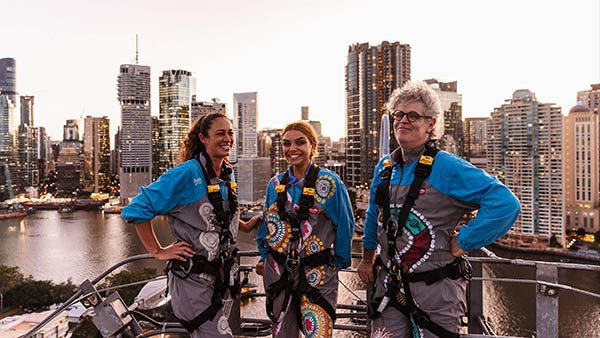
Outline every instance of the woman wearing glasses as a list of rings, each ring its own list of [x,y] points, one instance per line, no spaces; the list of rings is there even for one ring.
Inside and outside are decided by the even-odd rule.
[[[261,257],[256,267],[257,273],[263,275],[265,285],[267,314],[273,324],[273,337],[298,337],[301,329],[306,337],[332,337],[338,286],[338,270],[351,265],[351,241],[354,228],[354,221],[350,199],[343,183],[337,174],[312,163],[317,147],[317,139],[314,129],[308,123],[300,121],[286,125],[281,135],[284,156],[290,165],[289,170],[272,178],[267,185],[265,215],[257,236],[258,247]]]
[[[400,146],[388,156],[384,157],[375,168],[364,229],[363,256],[358,268],[360,278],[365,282],[375,282],[374,299],[369,306],[369,314],[372,319],[372,333],[378,337],[457,337],[461,327],[461,317],[466,313],[466,285],[470,275],[470,266],[463,256],[496,240],[508,231],[520,213],[520,204],[512,192],[496,179],[453,154],[438,150],[433,140],[435,126],[441,111],[438,95],[426,83],[408,83],[394,92],[386,106],[394,120],[394,135]],[[477,217],[456,232],[457,225],[462,216],[478,209]],[[381,248],[379,256],[374,255],[379,244]]]
[[[247,222],[239,220],[236,186],[233,180],[232,170],[228,160],[235,137],[229,117],[221,113],[210,113],[195,121],[183,144],[180,164],[169,170],[150,186],[140,188],[141,192],[123,209],[122,217],[130,223],[135,223],[137,232],[145,248],[156,259],[169,261],[168,285],[174,314],[194,338],[209,337],[232,337],[228,319],[233,297],[239,292],[239,286],[235,278],[238,268],[235,262],[238,229],[248,232],[259,223],[261,216],[256,216]],[[166,215],[172,232],[179,241],[163,248],[155,236],[151,221],[156,215]]]

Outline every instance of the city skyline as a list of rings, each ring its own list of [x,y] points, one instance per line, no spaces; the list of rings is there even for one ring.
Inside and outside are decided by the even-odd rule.
[[[408,3],[354,2],[339,4],[267,2],[249,5],[236,3],[206,4],[187,3],[182,7],[168,7],[153,1],[135,4],[61,2],[52,4],[9,1],[2,6],[12,13],[1,25],[7,39],[1,57],[14,57],[17,62],[17,93],[36,96],[36,125],[45,126],[52,139],[60,139],[64,120],[88,116],[105,116],[119,122],[120,108],[115,98],[114,82],[120,64],[135,63],[135,34],[140,33],[140,64],[151,66],[152,116],[158,116],[158,79],[161,72],[170,69],[188,69],[197,76],[197,100],[208,101],[215,96],[228,105],[228,114],[232,116],[232,93],[256,91],[261,95],[259,128],[282,127],[285,123],[298,119],[300,106],[310,106],[312,119],[324,121],[323,134],[337,138],[344,135],[344,70],[349,45],[366,42],[376,45],[386,40],[410,44],[412,54],[412,80],[438,79],[458,82],[463,99],[463,117],[486,117],[516,89],[528,89],[536,93],[541,102],[557,103],[565,114],[576,102],[574,93],[587,89],[590,84],[600,82],[600,53],[599,4],[595,2],[576,2],[553,4],[542,2],[482,4],[476,2],[423,4]],[[164,29],[164,16],[176,18],[178,24]],[[111,135],[115,134],[118,123],[111,123]],[[197,16],[199,9],[212,15]],[[313,16],[318,8],[320,17]],[[129,16],[135,10],[139,15]]]

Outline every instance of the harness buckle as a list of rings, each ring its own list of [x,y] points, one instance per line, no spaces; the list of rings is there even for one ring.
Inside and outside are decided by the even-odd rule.
[[[423,327],[426,323],[431,321],[428,315],[423,311],[417,308],[411,312],[411,316],[415,322],[415,323],[419,328]]]
[[[286,265],[286,269],[291,272],[296,271],[298,268],[300,259],[298,258],[294,259],[287,257],[285,265]]]
[[[194,265],[193,260],[192,258],[188,258],[185,262],[177,261],[173,261],[177,263],[172,264],[171,272],[176,276],[182,279],[186,279],[190,274]]]
[[[295,210],[291,210],[286,212],[286,217],[288,221],[291,225],[298,225],[300,222],[297,212]]]
[[[321,293],[317,290],[316,289],[311,287],[307,290],[306,295],[307,298],[311,303],[316,304],[322,297]]]
[[[390,217],[390,220],[389,218],[386,225],[387,229],[386,230],[388,237],[393,236],[394,240],[396,236],[398,231],[398,224],[396,220]]]

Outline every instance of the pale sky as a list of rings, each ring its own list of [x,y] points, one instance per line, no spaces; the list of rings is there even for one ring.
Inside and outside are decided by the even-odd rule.
[[[348,46],[358,42],[368,42],[375,46],[385,40],[410,44],[412,49],[412,81],[433,78],[458,81],[458,90],[463,96],[463,117],[487,116],[517,89],[525,88],[535,92],[539,101],[561,104],[564,114],[575,104],[577,91],[589,89],[591,83],[600,83],[600,0],[567,1],[312,1],[206,1],[58,0],[48,1],[0,0],[0,57],[14,57],[17,61],[17,90],[22,95],[35,95],[35,126],[45,126],[53,140],[62,140],[62,127],[66,119],[76,119],[82,116],[110,116],[112,135],[120,121],[120,109],[117,99],[117,78],[120,64],[133,63],[135,56],[135,34],[140,34],[140,64],[149,65],[152,71],[152,115],[158,116],[158,78],[164,69],[183,69],[192,71],[196,77],[198,98],[205,101],[216,96],[228,104],[229,115],[233,113],[231,103],[234,92],[258,91],[259,127],[282,127],[287,122],[300,119],[300,106],[310,105],[310,119],[322,121],[324,134],[337,138],[345,134],[344,75]]]

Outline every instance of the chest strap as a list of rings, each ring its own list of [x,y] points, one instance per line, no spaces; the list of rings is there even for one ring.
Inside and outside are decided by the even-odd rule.
[[[220,245],[233,242],[233,237],[230,230],[230,224],[237,211],[238,205],[237,194],[236,190],[238,186],[231,179],[232,169],[224,164],[219,178],[222,179],[227,187],[227,192],[229,207],[226,211],[220,189],[220,184],[210,185],[211,179],[217,177],[215,172],[211,165],[204,166],[198,157],[197,159],[201,167],[207,184],[207,196],[213,208],[213,212],[217,218],[218,221],[221,228],[220,235]],[[210,164],[210,158],[207,154],[203,154],[208,164]]]
[[[306,279],[304,268],[314,268],[319,266],[332,264],[333,260],[333,254],[331,249],[326,249],[314,254],[299,258],[295,264],[290,264],[290,257],[271,249],[270,252],[276,263],[284,266],[284,270],[279,280],[269,285],[265,290],[266,296],[266,309],[267,315],[272,322],[277,323],[283,316],[287,310],[289,304],[295,308],[298,327],[303,329],[300,307],[302,297],[306,297],[311,303],[315,304],[324,309],[334,323],[336,319],[335,308],[324,298],[318,289],[310,285]],[[282,307],[278,316],[274,316],[273,305],[275,298],[283,292],[285,292]],[[294,289],[292,275],[293,272],[298,272],[298,287]]]
[[[288,200],[287,197],[287,190],[290,179],[289,174],[289,170],[284,174],[279,184],[276,188],[277,196],[276,200],[278,211],[278,215],[280,219],[287,222],[291,227],[292,241],[295,241],[299,239],[301,231],[300,226],[302,221],[309,219],[309,210],[314,204],[316,182],[318,177],[319,168],[316,164],[312,163],[304,180],[302,194],[299,200],[298,206],[298,210],[294,210],[286,211],[285,205]]]

